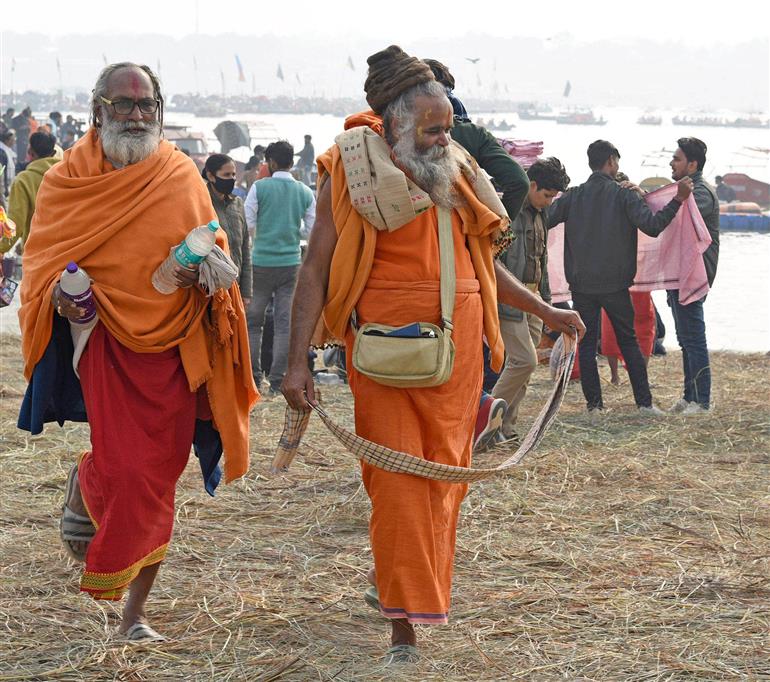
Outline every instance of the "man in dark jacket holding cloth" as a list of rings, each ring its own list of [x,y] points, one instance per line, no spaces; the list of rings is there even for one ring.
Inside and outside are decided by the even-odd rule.
[[[647,372],[634,330],[634,313],[629,293],[636,272],[637,260],[637,229],[656,238],[669,224],[692,191],[693,181],[685,175],[679,180],[677,196],[654,215],[636,191],[619,185],[615,180],[619,167],[620,152],[609,141],[597,140],[587,147],[588,160],[592,173],[584,184],[570,190],[554,202],[549,212],[549,227],[565,222],[564,266],[566,278],[570,286],[573,304],[586,325],[586,333],[579,346],[579,360],[582,388],[589,411],[604,409],[596,357],[601,308],[607,311],[627,367],[636,404],[642,414],[663,414],[652,402]]]
[[[679,344],[682,350],[684,377],[684,395],[671,407],[672,412],[688,415],[707,413],[710,407],[711,378],[709,357],[706,339],[703,306],[706,297],[686,305],[679,304],[679,290],[667,291],[668,304],[671,308]],[[672,177],[677,182],[689,176],[692,180],[695,201],[711,237],[712,241],[703,256],[709,286],[713,285],[717,268],[719,249],[719,202],[715,190],[704,181],[702,172],[705,164],[707,145],[697,138],[679,138],[671,163]]]

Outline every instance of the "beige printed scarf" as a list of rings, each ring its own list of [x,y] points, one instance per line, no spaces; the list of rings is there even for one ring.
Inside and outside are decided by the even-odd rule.
[[[393,231],[412,221],[419,214],[432,207],[433,203],[428,194],[414,183],[391,159],[391,151],[385,140],[368,126],[357,126],[338,135],[334,140],[339,148],[345,171],[351,202],[355,210],[368,222],[378,230]],[[507,214],[491,182],[475,161],[463,147],[452,140],[450,148],[450,153],[480,201],[498,216],[507,219]]]

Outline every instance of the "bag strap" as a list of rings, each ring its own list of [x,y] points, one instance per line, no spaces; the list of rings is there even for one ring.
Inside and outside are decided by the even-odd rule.
[[[452,321],[456,291],[456,278],[454,254],[454,248],[451,219],[451,215],[448,209],[437,206],[438,218],[439,249],[440,265],[440,291],[442,326],[446,330],[451,332],[453,328]],[[356,309],[354,307],[351,313],[351,325],[355,333],[358,328]]]
[[[446,208],[438,207],[438,221],[440,268],[440,290],[442,325],[445,330],[451,332],[453,328],[452,321],[456,291],[456,279],[453,238],[450,212]]]

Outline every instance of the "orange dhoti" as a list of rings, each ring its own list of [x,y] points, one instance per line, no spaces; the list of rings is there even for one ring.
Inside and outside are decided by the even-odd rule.
[[[355,399],[356,433],[372,441],[431,461],[467,467],[471,464],[472,435],[482,386],[482,339],[483,313],[479,288],[456,214],[453,218],[457,286],[452,335],[456,351],[453,374],[448,382],[438,387],[407,389],[383,386],[356,372],[351,361],[352,331],[347,336],[349,382]],[[447,622],[458,516],[468,486],[389,472],[363,463],[363,480],[372,503],[370,533],[381,611],[388,618],[407,619],[412,623],[438,624]],[[401,326],[417,321],[440,323],[439,267],[435,209],[393,233],[379,232],[372,274],[356,307],[358,321]]]

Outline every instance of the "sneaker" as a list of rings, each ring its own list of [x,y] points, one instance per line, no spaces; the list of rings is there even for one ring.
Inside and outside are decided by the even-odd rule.
[[[687,406],[680,414],[683,416],[687,416],[709,414],[713,408],[704,406],[696,402],[690,402]]]
[[[502,423],[503,417],[507,408],[507,404],[505,400],[484,394],[481,400],[474,431],[473,452],[483,452],[489,445],[493,443]]]
[[[642,406],[638,407],[638,411],[641,415],[646,416],[662,416],[666,414],[663,410],[654,405],[648,406]]]
[[[671,413],[682,413],[691,403],[683,398],[681,398],[675,402],[668,411]]]

